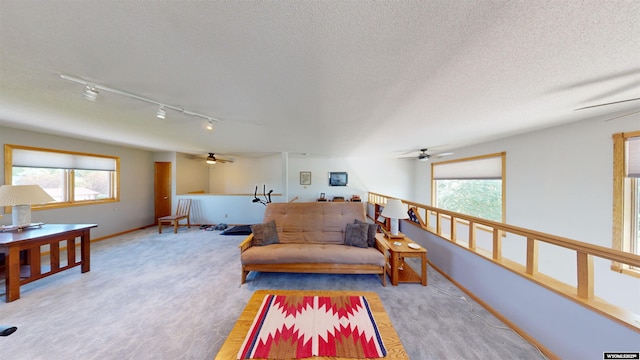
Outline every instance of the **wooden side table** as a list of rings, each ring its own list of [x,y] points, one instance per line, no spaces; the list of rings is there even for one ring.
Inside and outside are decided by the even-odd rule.
[[[387,266],[387,272],[391,280],[392,286],[397,286],[399,282],[406,283],[420,283],[424,286],[427,286],[427,250],[421,246],[417,249],[410,248],[408,244],[415,244],[409,237],[388,239],[384,234],[376,234],[377,239],[386,243],[390,259]],[[404,262],[404,258],[421,258],[421,273],[420,275],[406,263]],[[394,244],[398,243],[401,245]]]

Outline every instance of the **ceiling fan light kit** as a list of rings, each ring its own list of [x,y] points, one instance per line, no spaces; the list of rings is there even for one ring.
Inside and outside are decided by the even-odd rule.
[[[205,158],[201,156],[196,158],[200,159],[204,159],[206,163],[211,165],[216,164],[233,163],[235,159],[229,158],[222,158],[216,157],[215,153],[208,153],[208,156]]]
[[[427,148],[419,150],[422,152],[418,155],[418,160],[421,161],[427,161],[429,160],[431,156],[425,152],[427,152]]]
[[[94,102],[96,101],[98,94],[98,90],[100,90],[149,103],[157,105],[159,108],[157,111],[156,116],[162,119],[166,118],[166,110],[170,109],[187,115],[208,120],[207,130],[213,130],[213,122],[219,122],[220,120],[214,117],[192,111],[176,106],[170,105],[148,98],[125,91],[117,89],[104,85],[97,84],[78,77],[65,74],[59,74],[62,79],[77,83],[85,86],[83,93],[83,96],[88,100]]]

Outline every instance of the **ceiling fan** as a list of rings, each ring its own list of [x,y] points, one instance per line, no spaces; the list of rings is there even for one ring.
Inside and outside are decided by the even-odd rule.
[[[419,150],[419,153],[416,158],[416,156],[411,156],[403,157],[403,159],[416,159],[419,161],[427,161],[431,158],[433,157],[438,158],[451,155],[455,154],[452,152],[447,152],[435,154],[429,154],[428,152],[428,148],[424,148]]]
[[[233,160],[229,159],[223,159],[215,156],[215,153],[208,153],[208,155],[206,158],[206,162],[207,164],[226,163],[233,163]]]

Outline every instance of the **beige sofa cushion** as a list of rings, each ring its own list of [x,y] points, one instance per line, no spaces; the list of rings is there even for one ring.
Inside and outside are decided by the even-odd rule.
[[[329,244],[273,244],[265,246],[252,247],[241,253],[241,261],[242,265],[258,264],[281,264],[304,263],[320,263],[349,264],[368,265],[385,266],[385,257],[380,251],[375,248],[362,248],[350,246]]]
[[[278,237],[281,244],[296,243],[307,243],[344,244],[346,225],[354,222],[354,220],[366,221],[365,214],[365,204],[360,202],[346,203],[318,202],[300,203],[269,203],[265,209],[264,222],[275,220],[278,233]]]

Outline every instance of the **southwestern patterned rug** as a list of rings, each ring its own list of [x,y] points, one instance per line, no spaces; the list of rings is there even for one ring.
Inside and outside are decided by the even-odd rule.
[[[372,315],[368,302],[364,296],[302,296],[266,295],[241,347],[237,359],[267,358],[274,359],[298,359],[316,356],[327,356],[364,359],[385,357],[386,353],[378,328]]]
[[[315,359],[409,359],[376,293],[357,291],[334,291],[326,290],[310,291],[288,290],[260,290],[255,292],[215,359],[300,359],[313,357]]]

